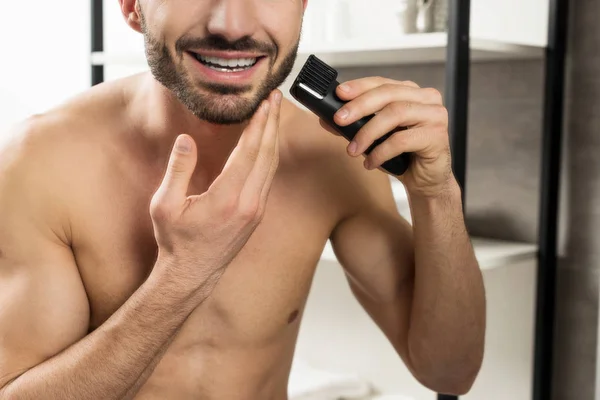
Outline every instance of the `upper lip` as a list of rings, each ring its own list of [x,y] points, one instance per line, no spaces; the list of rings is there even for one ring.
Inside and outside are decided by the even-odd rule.
[[[225,51],[196,50],[191,50],[189,51],[202,56],[213,57],[225,59],[235,59],[254,58],[258,58],[266,55],[265,54],[249,52]]]

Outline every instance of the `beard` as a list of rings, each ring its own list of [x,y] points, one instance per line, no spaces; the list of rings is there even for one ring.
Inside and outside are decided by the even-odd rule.
[[[146,56],[150,70],[156,80],[172,92],[185,107],[199,119],[215,124],[226,125],[243,123],[251,118],[258,109],[263,100],[267,99],[270,93],[281,85],[291,73],[297,57],[300,37],[288,54],[284,56],[280,66],[274,70],[273,62],[279,54],[279,47],[275,44],[267,44],[258,42],[248,37],[242,38],[234,42],[227,41],[224,37],[213,35],[201,39],[184,37],[180,38],[175,44],[176,56],[172,56],[166,44],[157,39],[149,30],[142,12],[141,17],[141,26],[144,37]],[[244,51],[255,51],[266,54],[271,63],[267,77],[261,82],[255,90],[250,86],[229,85],[204,82],[195,82],[186,72],[183,62],[185,51],[192,48],[196,49]]]

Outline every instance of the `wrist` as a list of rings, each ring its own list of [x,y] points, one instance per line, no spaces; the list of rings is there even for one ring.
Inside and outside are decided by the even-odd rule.
[[[449,181],[433,190],[423,191],[422,190],[414,191],[407,188],[407,194],[409,201],[411,212],[417,215],[434,215],[440,213],[446,213],[455,211],[461,214],[463,209],[462,198],[462,191],[457,181],[452,177]]]
[[[162,254],[160,252],[151,275],[153,284],[160,286],[162,292],[172,297],[172,299],[181,302],[191,302],[194,307],[198,306],[202,302],[209,297],[224,271],[224,268],[216,268],[202,263],[198,260],[192,260],[188,257],[176,257],[172,255]]]
[[[159,255],[153,269],[146,282],[152,289],[164,296],[166,301],[181,304],[192,302],[197,306],[201,301],[197,300],[198,294],[198,288],[193,279],[186,279],[180,272],[183,268],[182,260],[177,260],[171,257],[166,257]]]
[[[416,189],[407,186],[406,190],[408,197],[412,200],[422,202],[457,201],[462,204],[462,191],[460,186],[453,175],[445,182],[432,188],[424,189],[420,188]]]

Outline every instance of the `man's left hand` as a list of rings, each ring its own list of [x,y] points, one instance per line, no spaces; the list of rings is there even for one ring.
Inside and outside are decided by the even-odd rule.
[[[364,164],[367,169],[381,169],[383,163],[405,152],[413,153],[410,167],[403,175],[397,177],[411,194],[426,196],[436,196],[455,184],[451,166],[451,159],[448,132],[448,114],[439,91],[431,88],[421,88],[413,82],[404,82],[378,77],[370,77],[345,82],[336,89],[337,97],[349,102],[336,113],[334,120],[339,126],[345,126],[371,114],[377,114],[357,134],[346,150],[353,157],[362,155],[377,139],[400,127],[406,128],[395,133],[374,149],[365,159]]]

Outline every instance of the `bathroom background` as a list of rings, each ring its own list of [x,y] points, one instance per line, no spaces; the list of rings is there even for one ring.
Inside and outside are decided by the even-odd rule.
[[[599,392],[600,375],[597,368],[598,326],[598,267],[600,263],[600,113],[600,23],[600,0],[582,0],[571,3],[566,126],[561,234],[562,254],[558,278],[554,381],[556,399],[592,400]],[[543,67],[542,57],[527,59],[505,59],[473,63],[469,108],[469,139],[466,214],[472,235],[530,243],[536,241],[540,150]],[[7,2],[0,6],[0,42],[3,57],[0,66],[0,141],[9,137],[9,127],[26,116],[42,111],[90,86],[89,2],[74,0],[37,1]],[[304,382],[341,378],[340,385],[359,390],[362,383],[375,386],[380,392],[407,396],[407,398],[432,400],[435,396],[414,381],[349,294],[335,261],[325,260],[320,264],[298,345],[297,393],[308,393]],[[468,399],[530,399],[531,342],[535,268],[533,262],[525,261],[484,272],[489,300],[489,328],[484,369]],[[402,16],[403,0],[310,0],[304,39],[307,47],[321,52],[338,45],[391,46],[417,29]],[[547,0],[516,1],[472,0],[472,37],[531,46],[545,45]],[[340,68],[341,80],[372,75],[408,80],[443,91],[445,74],[443,60],[432,62],[430,52],[415,51],[409,64],[400,58],[396,65],[379,66],[371,62],[365,52],[362,66]],[[139,60],[142,49],[141,38],[128,29],[120,16],[117,0],[105,0],[106,53],[124,55],[106,67],[106,79],[113,79],[146,68]],[[317,375],[325,369],[332,375]]]

